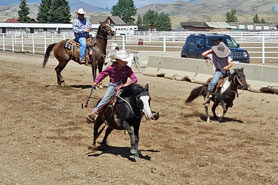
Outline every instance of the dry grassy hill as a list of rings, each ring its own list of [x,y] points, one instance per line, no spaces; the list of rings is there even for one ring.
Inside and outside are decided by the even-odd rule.
[[[137,13],[142,16],[149,10],[153,10],[160,13],[162,12],[167,13],[170,15],[172,23],[174,27],[178,27],[180,22],[185,21],[225,21],[226,19],[225,13],[232,9],[236,9],[239,22],[252,22],[252,19],[255,14],[258,14],[260,18],[264,18],[267,22],[278,22],[278,14],[273,14],[272,9],[273,5],[278,5],[278,0],[244,0],[246,1],[238,0],[202,0],[204,1],[190,2],[178,1],[167,5],[163,4],[154,4],[142,7],[137,10]]]

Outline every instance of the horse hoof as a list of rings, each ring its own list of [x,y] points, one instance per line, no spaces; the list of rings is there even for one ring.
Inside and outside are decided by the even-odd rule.
[[[139,159],[139,156],[135,156],[134,159],[136,163]]]
[[[210,118],[207,118],[207,123],[210,123]]]
[[[134,155],[138,152],[137,151],[136,149],[130,149],[130,153]]]
[[[60,81],[62,82],[58,83],[59,86],[64,87],[65,85],[65,81]]]

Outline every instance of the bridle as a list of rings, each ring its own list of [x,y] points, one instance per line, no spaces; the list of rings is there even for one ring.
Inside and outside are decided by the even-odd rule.
[[[140,119],[142,118],[143,114],[143,113],[142,109],[138,109],[140,110],[140,116],[136,115],[134,112],[132,107],[129,102],[120,96],[121,92],[118,93],[117,91],[116,97],[120,99],[127,104],[131,111],[131,112],[135,118]],[[137,99],[139,98],[137,97],[136,96],[136,101],[139,101]]]
[[[100,35],[101,34],[97,34],[96,36],[98,39],[98,37],[102,39],[107,40],[113,36],[110,36],[110,34],[108,34],[104,36]],[[100,28],[101,33],[102,32],[107,32],[108,33],[107,29],[103,28],[105,27],[101,25]],[[111,28],[111,26],[107,24],[105,25],[108,26]],[[97,32],[98,33],[99,33],[99,31]]]
[[[235,82],[235,80],[237,80],[239,84],[243,87],[244,85],[242,81],[241,81],[237,75],[234,75],[233,81]]]

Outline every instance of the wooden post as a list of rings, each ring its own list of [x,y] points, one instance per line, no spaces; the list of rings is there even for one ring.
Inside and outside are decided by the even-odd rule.
[[[32,34],[32,53],[35,54],[35,41],[34,34]]]

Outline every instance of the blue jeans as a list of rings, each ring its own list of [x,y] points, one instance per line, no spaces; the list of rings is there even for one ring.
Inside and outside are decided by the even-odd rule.
[[[211,92],[212,92],[213,88],[217,83],[219,80],[223,75],[223,73],[222,72],[217,70],[217,72],[216,70],[212,79],[208,85],[208,91]]]
[[[82,38],[78,38],[80,39],[78,40],[80,44],[80,62],[85,53],[86,49],[86,38],[84,37],[80,37]]]
[[[114,95],[115,95],[115,89],[114,91],[115,87],[116,87],[120,84],[118,83],[114,83],[110,82],[105,93],[105,94],[101,100],[95,108],[94,107],[93,113],[97,112],[100,107],[105,104],[109,102],[110,98]]]

